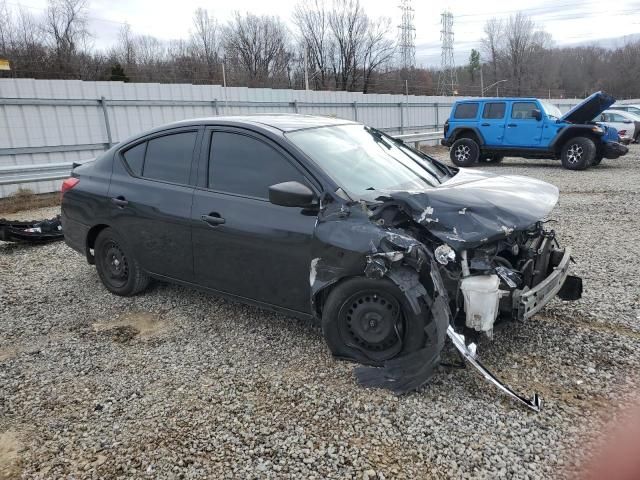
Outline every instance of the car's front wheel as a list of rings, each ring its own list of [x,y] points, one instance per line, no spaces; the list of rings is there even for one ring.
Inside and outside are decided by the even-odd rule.
[[[472,166],[477,163],[480,157],[480,149],[478,144],[472,138],[462,138],[455,141],[450,150],[450,159],[457,167],[467,167]]]
[[[569,140],[564,146],[561,153],[561,160],[564,168],[572,170],[583,170],[589,167],[593,162],[596,156],[596,147],[594,142],[590,138],[584,137],[576,137]]]
[[[119,234],[111,228],[106,228],[97,235],[94,248],[95,263],[99,277],[106,288],[113,293],[123,296],[132,296],[142,291],[148,286],[150,279],[133,256],[131,251]]]
[[[327,343],[334,356],[354,360],[366,364],[380,366],[383,362],[399,355],[418,350],[424,346],[425,338],[425,323],[429,315],[425,312],[418,315],[414,313],[404,295],[394,283],[387,279],[372,279],[361,277],[355,277],[342,282],[331,291],[324,305],[322,316],[322,328]]]

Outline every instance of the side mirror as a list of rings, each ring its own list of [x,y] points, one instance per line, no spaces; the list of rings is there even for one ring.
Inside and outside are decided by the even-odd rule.
[[[542,114],[541,110],[537,109],[534,109],[532,112],[532,116],[538,121],[542,120]]]
[[[630,120],[626,120],[622,123],[626,124],[630,124],[633,122]]]
[[[269,200],[272,204],[289,207],[298,207],[302,208],[309,207],[315,202],[315,194],[310,188],[296,181],[291,181],[273,185],[269,187]]]

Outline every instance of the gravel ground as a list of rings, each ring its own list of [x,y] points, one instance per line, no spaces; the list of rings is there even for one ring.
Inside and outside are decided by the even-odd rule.
[[[506,159],[502,165],[483,167],[496,172],[535,176],[558,185],[562,193],[555,226],[564,244],[573,245],[577,264],[574,270],[585,279],[585,298],[575,303],[554,302],[529,322],[510,325],[479,346],[482,360],[518,390],[529,394],[538,390],[546,404],[539,415],[508,401],[472,369],[443,369],[420,392],[398,397],[386,391],[358,387],[352,373],[353,365],[332,359],[316,326],[176,286],[157,284],[143,296],[119,299],[102,288],[94,268],[62,243],[40,246],[18,246],[0,243],[0,479],[13,478],[413,478],[556,478],[574,472],[591,439],[635,397],[640,356],[640,313],[638,275],[640,264],[640,147],[632,146],[632,154],[584,172],[567,172],[554,162]],[[21,217],[41,217],[55,213],[55,209],[22,212]]]

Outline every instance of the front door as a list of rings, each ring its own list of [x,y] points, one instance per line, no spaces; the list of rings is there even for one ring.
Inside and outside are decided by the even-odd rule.
[[[535,109],[542,112],[536,102],[530,101],[524,101],[520,102],[516,101],[511,104],[511,110],[508,118],[506,122],[504,141],[504,146],[536,147],[540,146],[544,124],[544,120],[537,120],[534,113]]]
[[[484,105],[482,115],[482,119],[480,123],[480,130],[487,146],[501,146],[503,142],[505,130],[505,124],[506,102],[486,102]]]
[[[237,129],[212,129],[205,133],[201,161],[208,160],[206,168],[200,170],[207,178],[206,187],[196,189],[192,211],[194,266],[197,283],[230,294],[304,313],[310,313],[310,293],[309,276],[311,257],[311,243],[316,221],[316,213],[299,208],[277,206],[268,202],[268,186],[292,180],[304,183],[313,189],[314,184],[296,161],[273,142],[257,134]]]

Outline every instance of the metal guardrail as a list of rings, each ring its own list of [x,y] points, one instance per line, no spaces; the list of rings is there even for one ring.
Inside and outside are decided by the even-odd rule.
[[[74,165],[86,163],[87,161],[82,162],[75,162],[51,163],[27,165],[11,166],[0,166],[0,185],[13,185],[36,182],[61,180],[68,177]],[[93,144],[95,145],[69,146],[31,147],[26,147],[20,150],[31,150],[28,152],[19,152],[22,153],[28,153],[43,152],[50,152],[54,151],[59,152],[79,150],[105,150],[105,144]],[[419,143],[426,141],[437,141],[442,137],[441,132],[421,132],[417,133],[395,135],[391,135],[395,138],[402,140],[407,143],[414,143],[417,149]],[[10,150],[15,154],[15,149],[3,149]],[[3,154],[2,149],[0,149],[0,154]]]
[[[13,185],[27,183],[46,181],[53,181],[63,179],[69,177],[73,166],[85,163],[88,161],[82,162],[75,162],[53,163],[15,166],[6,166],[0,167],[0,185]]]

